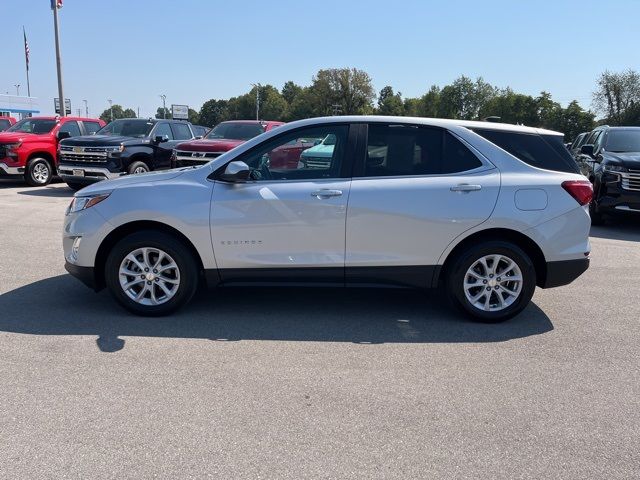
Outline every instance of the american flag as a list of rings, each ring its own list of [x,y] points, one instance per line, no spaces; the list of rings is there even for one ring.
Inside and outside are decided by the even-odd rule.
[[[26,33],[23,26],[24,46],[25,54],[26,66],[27,72],[29,69],[29,63],[30,51],[29,46],[27,40]]]
[[[63,4],[63,0],[51,0],[51,8],[52,10],[56,8],[62,8]]]

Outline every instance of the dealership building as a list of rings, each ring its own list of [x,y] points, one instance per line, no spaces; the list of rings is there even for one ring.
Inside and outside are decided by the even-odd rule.
[[[11,116],[23,118],[41,113],[40,112],[38,104],[38,99],[34,97],[10,95],[4,95],[0,94],[0,115],[5,116]]]

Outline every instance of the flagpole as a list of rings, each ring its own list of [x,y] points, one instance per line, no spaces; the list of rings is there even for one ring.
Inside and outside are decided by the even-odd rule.
[[[23,25],[23,33],[25,44],[25,54],[26,72],[27,86],[28,92],[28,96],[31,97],[30,92],[29,68],[29,60],[27,50],[27,46],[26,33]]]
[[[57,1],[54,1],[52,5],[53,7],[54,24],[55,40],[56,56],[56,60],[58,83],[58,89],[60,109],[60,116],[65,118],[66,114],[66,104],[63,89],[62,77],[61,58],[59,42],[58,12]]]

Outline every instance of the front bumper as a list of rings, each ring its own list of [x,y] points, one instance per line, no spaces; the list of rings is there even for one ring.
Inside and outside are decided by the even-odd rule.
[[[585,258],[581,259],[546,262],[546,275],[545,282],[540,286],[543,288],[551,288],[566,285],[572,282],[588,269],[590,262],[590,258]]]
[[[88,287],[92,289],[96,290],[96,285],[94,268],[92,267],[79,266],[66,261],[65,264],[65,268],[70,274],[78,279]]]
[[[23,175],[25,171],[25,167],[14,166],[10,166],[3,162],[0,162],[0,173],[1,173],[5,175]]]
[[[608,174],[602,178],[596,201],[598,212],[604,213],[616,211],[614,210],[640,213],[640,190],[636,190],[635,184],[625,184],[631,188],[622,188],[622,180],[620,176],[613,174]]]
[[[73,166],[59,165],[58,170],[58,175],[66,182],[85,184],[94,183],[103,180],[117,178],[125,174],[122,172],[113,172],[106,168],[100,167]],[[74,170],[81,170],[84,172],[84,176],[74,175]]]

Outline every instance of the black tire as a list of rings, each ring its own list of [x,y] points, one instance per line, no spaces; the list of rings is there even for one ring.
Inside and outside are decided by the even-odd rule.
[[[51,182],[53,175],[53,167],[47,159],[43,158],[33,158],[28,162],[24,177],[26,183],[31,186],[45,186]]]
[[[536,275],[535,268],[529,256],[519,247],[509,242],[493,240],[483,242],[477,245],[472,246],[459,254],[453,261],[448,271],[445,282],[446,292],[452,304],[475,321],[486,323],[497,323],[513,317],[522,311],[530,302],[536,287]],[[464,282],[467,272],[478,260],[488,255],[501,255],[514,261],[522,274],[522,282],[519,294],[511,304],[500,310],[482,310],[472,304],[465,294]],[[490,291],[489,296],[490,305],[492,297],[497,302],[497,292]],[[482,286],[471,291],[475,294],[479,294],[487,287]],[[501,292],[500,297],[504,298]]]
[[[67,182],[68,187],[73,190],[76,191],[80,190],[81,189],[86,186],[86,185],[79,183],[73,183]]]
[[[197,262],[189,248],[181,241],[175,237],[164,232],[151,230],[143,230],[129,235],[121,240],[112,248],[105,265],[105,278],[106,284],[114,298],[125,308],[135,314],[145,316],[159,316],[166,315],[176,310],[188,302],[193,296],[197,289],[199,282],[199,271]],[[172,298],[158,305],[144,305],[135,301],[124,291],[120,284],[120,267],[125,257],[137,249],[145,247],[159,249],[166,253],[174,260],[179,272],[179,283]],[[142,286],[146,283],[157,292],[162,293],[156,285],[143,281]]]
[[[127,170],[128,174],[141,173],[145,173],[150,171],[150,170],[149,166],[145,163],[141,161],[134,161],[134,162],[130,164]],[[136,170],[144,170],[144,172],[142,171],[137,171],[136,173]]]

